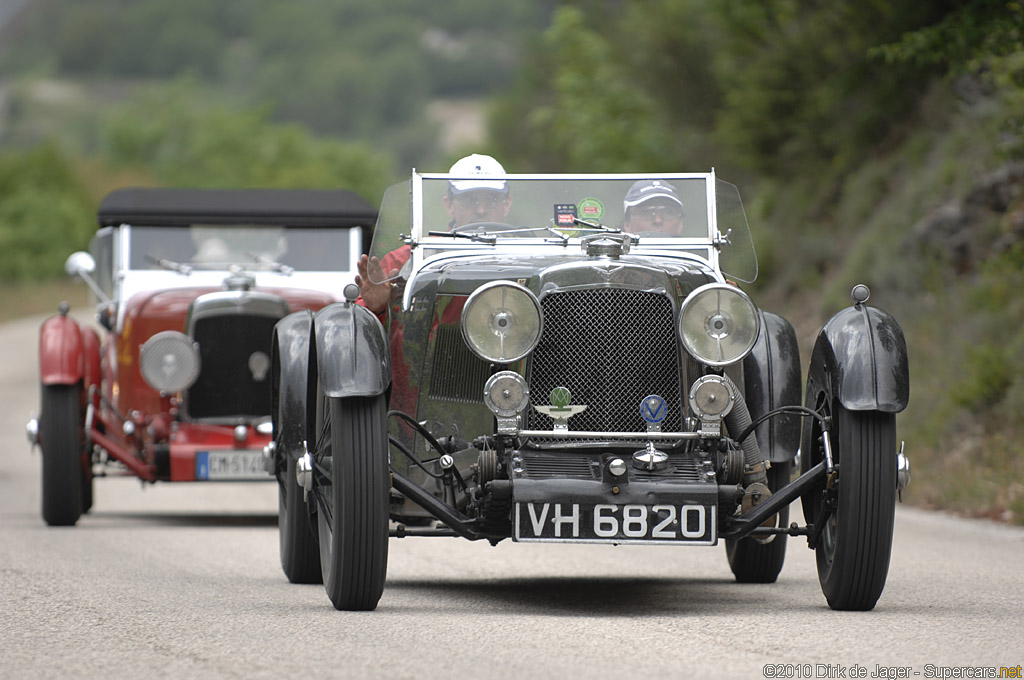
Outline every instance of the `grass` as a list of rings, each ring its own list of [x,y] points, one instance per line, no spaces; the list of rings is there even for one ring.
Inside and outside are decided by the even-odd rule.
[[[93,307],[89,300],[88,288],[81,282],[68,279],[31,283],[0,283],[0,324],[29,316],[50,313],[56,313],[60,302],[65,300],[70,303],[72,311],[80,318],[87,318],[91,316]]]

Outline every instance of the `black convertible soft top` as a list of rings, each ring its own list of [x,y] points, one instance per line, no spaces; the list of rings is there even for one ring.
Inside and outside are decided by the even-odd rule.
[[[194,224],[268,224],[299,227],[373,227],[378,211],[360,196],[348,190],[272,189],[226,189],[142,188],[132,187],[115,189],[103,199],[97,212],[100,226],[117,226],[123,224],[163,226],[186,226]]]

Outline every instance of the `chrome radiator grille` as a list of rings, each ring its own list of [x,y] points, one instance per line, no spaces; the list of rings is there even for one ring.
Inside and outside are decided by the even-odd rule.
[[[187,391],[187,409],[189,417],[196,419],[242,417],[258,417],[270,415],[270,399],[271,395],[269,363],[273,328],[278,319],[274,317],[245,314],[227,314],[219,316],[209,316],[195,321],[192,334],[200,349],[201,369],[198,381]]]
[[[569,430],[644,432],[647,425],[640,415],[639,405],[646,395],[657,394],[665,398],[668,405],[668,415],[662,425],[664,431],[681,431],[684,417],[681,387],[683,376],[674,323],[673,304],[667,296],[651,292],[611,288],[597,288],[549,294],[541,300],[545,325],[542,339],[533,353],[528,375],[532,403],[546,404],[551,390],[557,386],[569,387],[574,405],[587,405],[587,410],[569,419]],[[526,429],[552,429],[552,420],[530,408]],[[586,441],[567,438],[559,441]]]
[[[430,364],[430,382],[429,395],[431,399],[478,404],[483,403],[483,387],[490,375],[490,364],[472,353],[463,339],[460,327],[453,324],[440,324],[437,328],[432,362]]]

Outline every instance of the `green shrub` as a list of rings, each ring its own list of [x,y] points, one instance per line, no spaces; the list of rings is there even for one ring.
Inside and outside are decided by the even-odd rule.
[[[53,145],[45,145],[25,151],[7,152],[0,156],[0,237],[0,282],[32,282],[61,276],[64,260],[70,252],[86,247],[95,227],[95,208],[69,161]]]

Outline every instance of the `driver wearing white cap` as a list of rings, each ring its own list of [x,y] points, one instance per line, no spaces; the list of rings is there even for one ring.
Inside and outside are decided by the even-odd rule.
[[[511,201],[508,184],[505,180],[474,179],[478,176],[504,175],[505,171],[501,164],[491,156],[479,154],[473,154],[459,160],[451,168],[448,174],[466,178],[449,180],[447,192],[442,201],[448,214],[452,219],[448,228],[453,228],[479,222],[504,222],[511,206]]]
[[[451,166],[449,173],[454,178],[449,180],[447,193],[441,200],[450,218],[449,229],[479,222],[504,222],[511,206],[511,198],[507,182],[503,179],[485,179],[489,175],[504,175],[505,171],[501,164],[490,155],[472,154],[461,159]],[[361,303],[383,320],[392,295],[392,283],[381,279],[394,279],[402,267],[412,256],[407,244],[378,260],[363,254],[357,264],[358,273],[354,280],[362,292]]]

